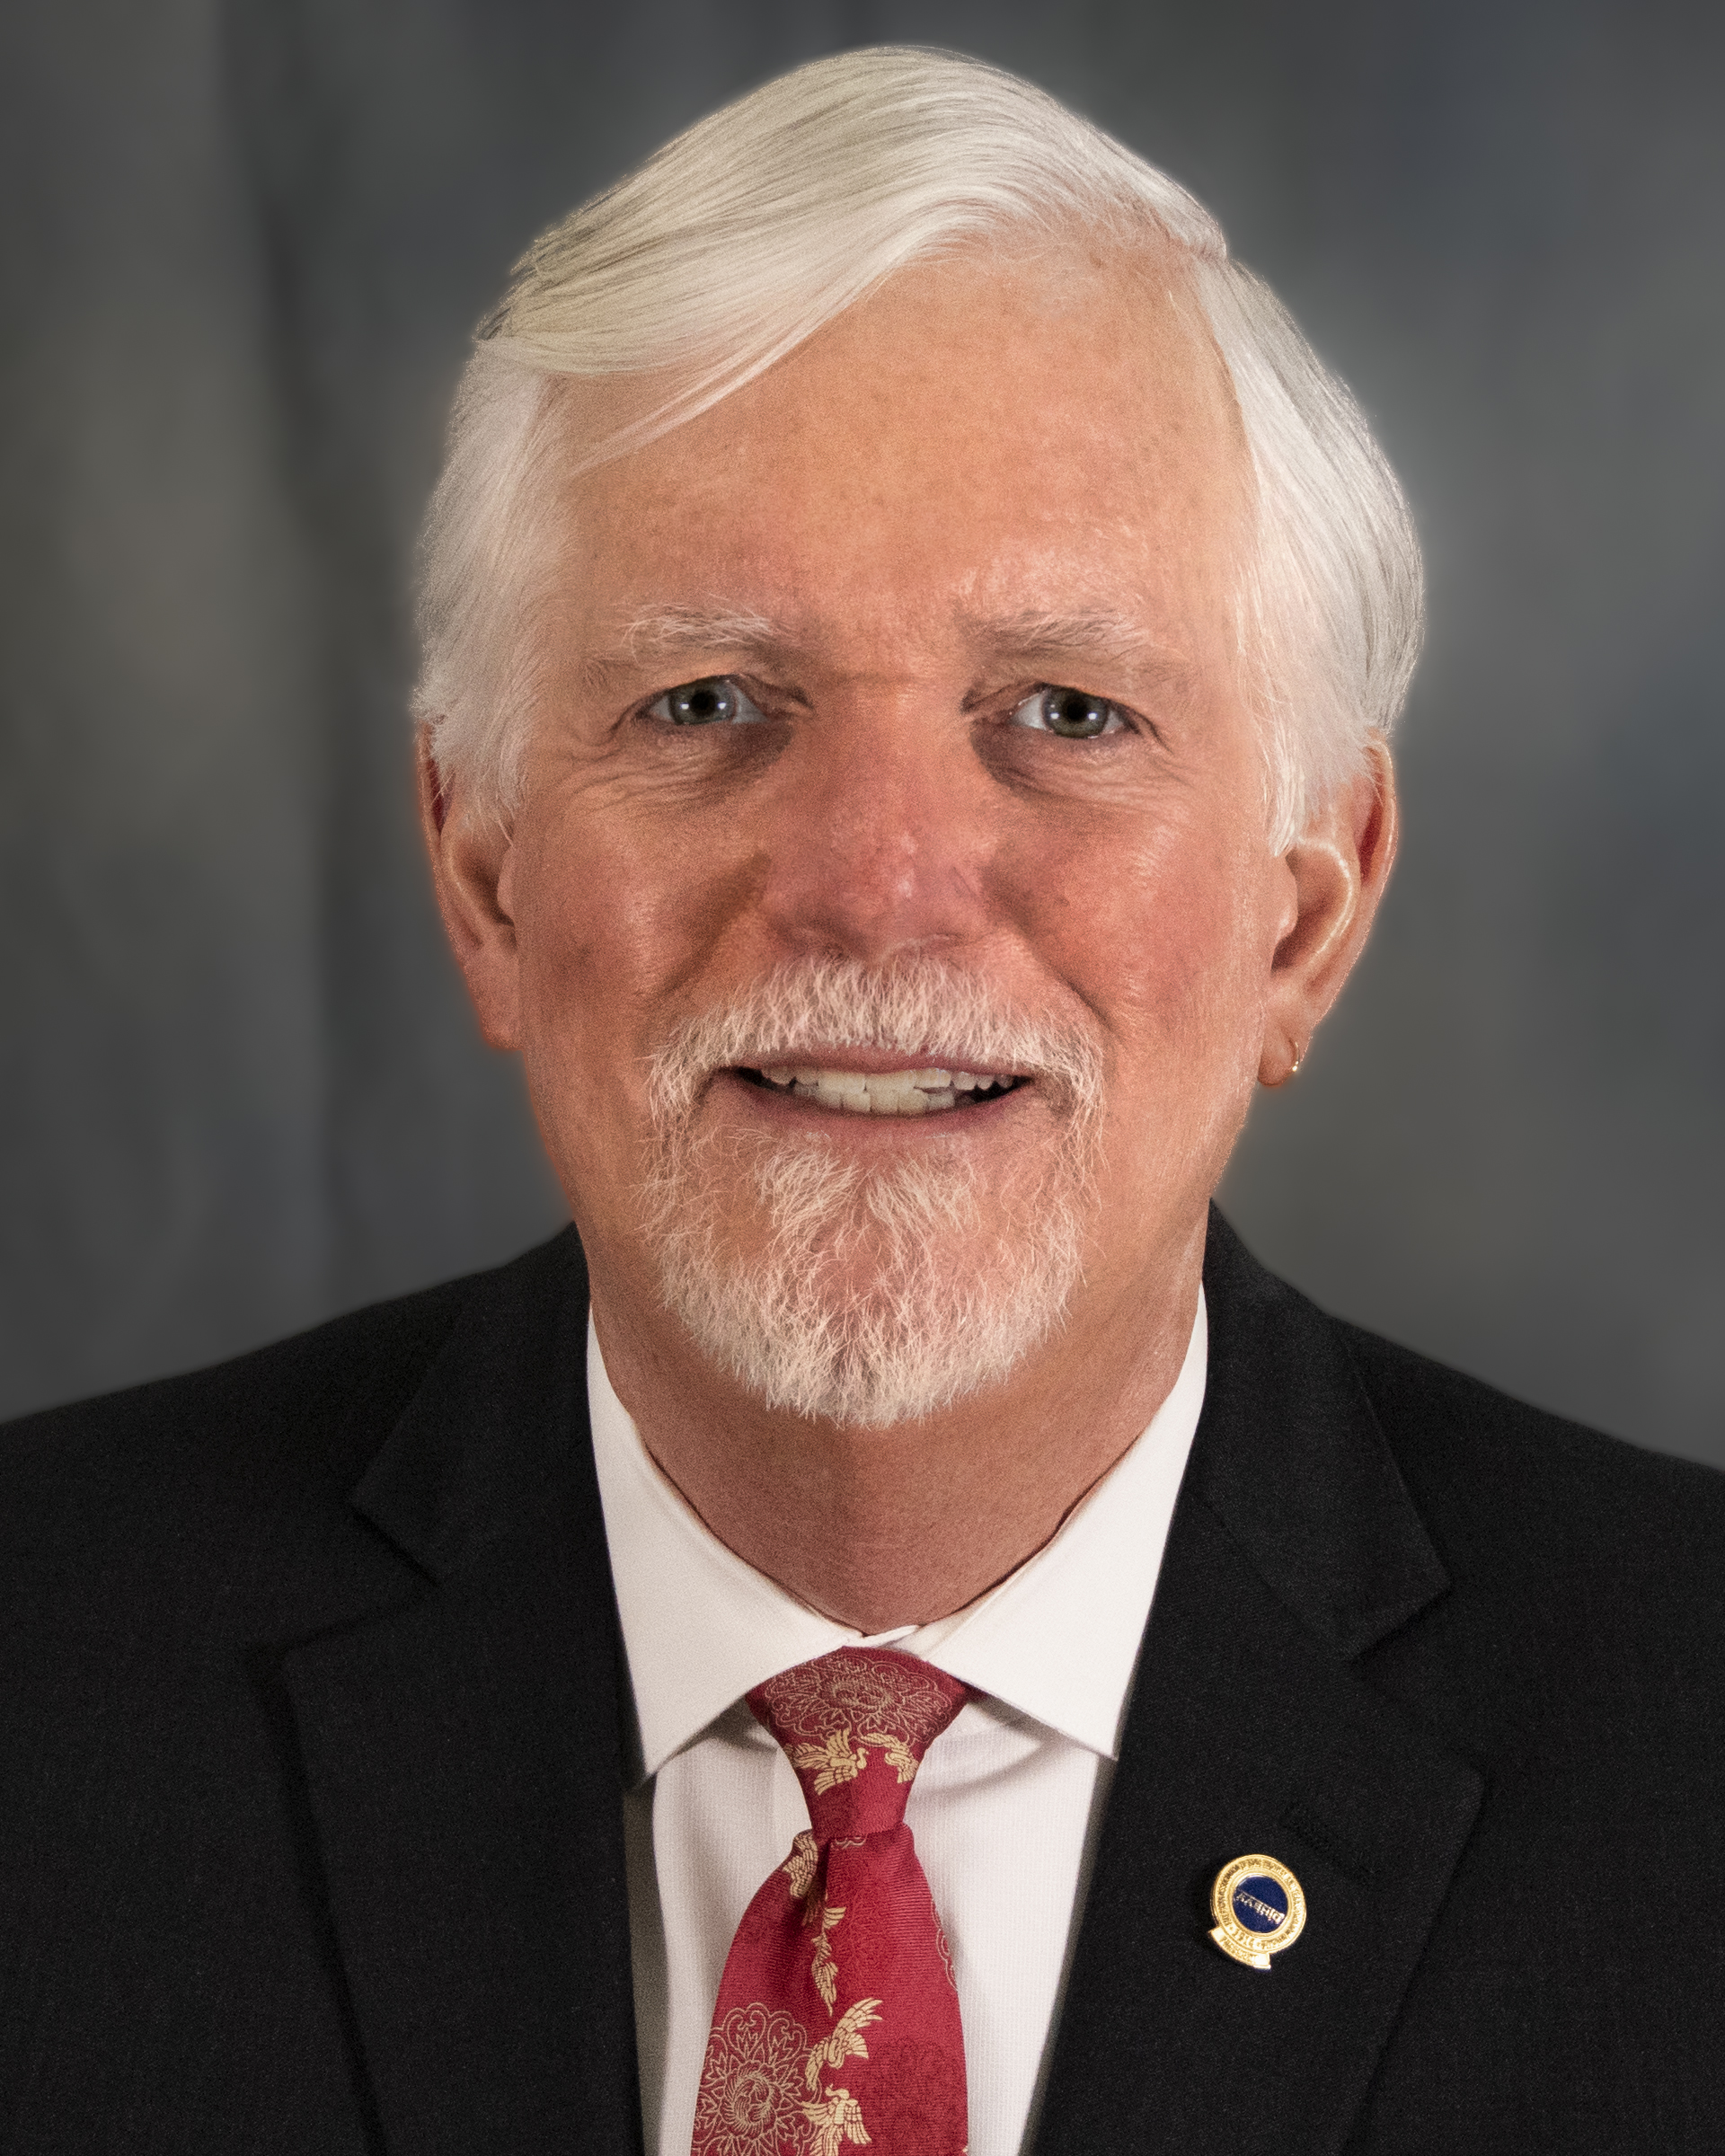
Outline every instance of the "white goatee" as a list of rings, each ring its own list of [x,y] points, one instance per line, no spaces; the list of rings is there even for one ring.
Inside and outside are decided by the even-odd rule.
[[[922,957],[884,971],[842,960],[811,961],[781,970],[738,1000],[683,1024],[655,1058],[649,1082],[655,1144],[644,1208],[665,1299],[703,1351],[769,1405],[848,1425],[881,1428],[927,1415],[1002,1380],[1062,1323],[1079,1276],[1101,1091],[1101,1052],[1087,1032],[1017,1013],[945,961]],[[1027,1151],[1014,1160],[1011,1189],[995,1188],[974,1158],[911,1157],[868,1167],[818,1135],[742,1137],[698,1129],[700,1091],[716,1069],[793,1064],[815,1047],[860,1047],[960,1068],[1013,1072],[1033,1078],[1057,1134],[1039,1166]],[[765,1251],[745,1260],[730,1229],[740,1182],[765,1227]]]

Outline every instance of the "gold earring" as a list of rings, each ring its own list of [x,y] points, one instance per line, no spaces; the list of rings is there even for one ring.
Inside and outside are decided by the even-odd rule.
[[[1298,1074],[1305,1058],[1305,1050],[1296,1047],[1288,1075],[1290,1079]]]

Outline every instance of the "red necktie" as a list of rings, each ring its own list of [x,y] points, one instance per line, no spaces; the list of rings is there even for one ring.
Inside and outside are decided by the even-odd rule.
[[[749,1707],[785,1750],[805,1791],[813,1831],[797,1834],[788,1860],[757,1892],[739,1926],[723,1974],[699,2091],[692,2156],[839,2156],[849,2145],[870,2146],[877,2156],[963,2156],[968,2135],[963,2038],[951,1956],[904,1814],[909,1788],[929,1744],[954,1719],[969,1695],[965,1685],[920,1660],[889,1649],[846,1648],[776,1676],[748,1694]]]

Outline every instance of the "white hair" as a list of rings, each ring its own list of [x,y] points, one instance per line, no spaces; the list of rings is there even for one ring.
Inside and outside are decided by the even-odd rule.
[[[535,570],[545,559],[546,469],[565,479],[658,437],[743,386],[899,270],[986,239],[1099,233],[1127,247],[1172,243],[1231,380],[1251,460],[1256,523],[1237,592],[1239,651],[1262,735],[1269,842],[1283,850],[1399,714],[1419,650],[1424,610],[1419,545],[1405,498],[1358,407],[1261,279],[1230,258],[1220,226],[1180,185],[1031,84],[958,54],[893,46],[850,52],[803,66],[702,120],[542,236],[518,265],[506,298],[482,327],[456,401],[446,465],[424,527],[420,615],[424,665],[413,703],[438,761],[473,806],[507,817],[517,807],[535,684],[529,624]],[[556,440],[558,378],[660,377],[669,393],[641,416],[574,445]]]

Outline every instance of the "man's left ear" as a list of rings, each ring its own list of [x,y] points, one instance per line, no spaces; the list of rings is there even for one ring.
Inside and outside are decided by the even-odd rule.
[[[1258,1078],[1267,1087],[1281,1086],[1299,1067],[1317,1027],[1335,1001],[1366,941],[1393,863],[1398,836],[1398,817],[1392,762],[1386,744],[1376,735],[1368,746],[1367,768],[1336,792],[1281,860],[1288,882],[1288,922],[1274,950]]]

